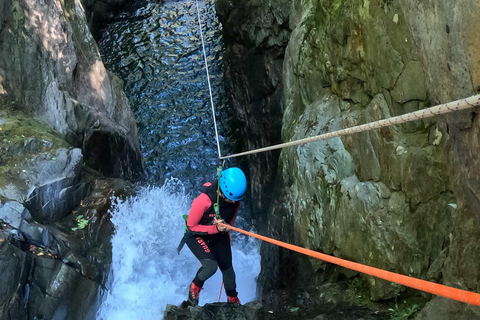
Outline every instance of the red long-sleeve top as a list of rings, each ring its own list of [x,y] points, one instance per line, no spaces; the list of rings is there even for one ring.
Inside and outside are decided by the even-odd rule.
[[[213,208],[213,204],[209,196],[205,193],[201,193],[193,202],[188,216],[187,223],[188,228],[193,232],[213,234],[219,233],[216,227],[217,226],[212,224],[215,218],[215,214]],[[231,225],[233,225],[236,219],[240,205],[240,203],[229,204],[227,205],[234,208],[222,211],[222,203],[226,203],[225,200],[221,199],[220,210],[220,214],[221,218]],[[203,186],[207,187],[211,186],[211,183],[207,183]]]

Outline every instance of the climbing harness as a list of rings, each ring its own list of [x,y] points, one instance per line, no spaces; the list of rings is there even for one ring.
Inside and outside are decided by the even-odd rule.
[[[221,165],[220,163],[219,166],[217,168],[217,181],[218,179],[217,188],[217,202],[213,204],[215,215],[214,225],[215,224],[217,224],[219,222],[223,222],[223,221],[220,216],[219,207],[220,187],[220,180],[223,167],[222,163]]]
[[[220,186],[220,179],[223,167],[225,161],[224,160],[223,164],[219,162],[219,166],[217,168],[217,178],[218,182],[217,189],[217,199],[216,203],[213,204],[213,208],[215,213],[215,219],[213,220],[213,224],[216,225],[220,223],[225,223],[225,221],[221,218],[220,213],[219,204],[220,200],[219,199],[220,189],[219,184]],[[184,220],[184,235],[181,240],[177,248],[177,253],[180,254],[180,252],[183,248],[189,236],[190,236],[188,227],[187,223],[188,219],[188,215],[185,214],[181,216]]]

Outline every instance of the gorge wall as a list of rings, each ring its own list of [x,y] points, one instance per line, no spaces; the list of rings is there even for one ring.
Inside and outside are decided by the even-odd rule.
[[[0,2],[0,294],[0,320],[40,319],[95,319],[98,289],[104,287],[110,267],[111,255],[110,237],[113,231],[108,212],[111,205],[111,197],[124,195],[129,185],[122,179],[137,180],[144,176],[135,120],[120,80],[104,68],[95,40],[90,32],[83,4],[79,0],[53,1],[19,0],[5,0]],[[97,8],[91,8],[90,19],[99,14]]]
[[[120,176],[129,179],[140,178],[143,171],[136,131],[136,124],[123,90],[123,84],[117,77],[106,70],[103,64],[95,41],[88,27],[85,11],[81,1],[52,1],[48,2],[7,0],[0,4],[0,18],[2,22],[0,33],[0,109],[15,109],[31,115],[47,124],[62,135],[73,146],[82,148],[86,162],[108,176]]]
[[[245,150],[303,138],[397,115],[471,96],[480,91],[480,55],[479,27],[474,17],[480,13],[480,4],[468,1],[354,0],[235,1],[217,0],[217,9],[224,28],[227,89],[231,95],[239,120]],[[395,272],[478,292],[480,288],[480,230],[475,227],[479,222],[480,177],[478,172],[480,120],[475,109],[472,110],[286,149],[278,153],[259,154],[248,158],[255,212],[259,219],[258,229],[261,233],[311,249]],[[357,274],[263,244],[260,282],[264,299],[278,288],[306,287]],[[473,319],[479,316],[478,308],[434,296],[416,319]],[[363,276],[371,299],[376,301],[394,298],[403,290],[385,281]],[[281,121],[281,133],[276,128]]]

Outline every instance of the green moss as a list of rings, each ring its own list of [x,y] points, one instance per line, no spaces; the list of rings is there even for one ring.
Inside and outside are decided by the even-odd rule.
[[[0,196],[0,204],[4,204],[10,200],[6,198],[1,195]]]
[[[340,7],[342,3],[343,0],[335,0],[332,6],[333,10],[333,12],[337,11]]]
[[[370,297],[369,284],[368,286],[367,280],[357,275],[352,281],[348,282],[348,288],[346,292],[354,302],[355,301],[358,305],[365,306],[372,304]]]
[[[42,141],[51,142],[52,146],[59,147],[67,147],[68,145],[61,137],[50,128],[43,124],[31,118],[19,116],[21,117],[1,119],[6,122],[0,125],[0,142],[12,144],[24,144],[26,139],[31,138]]]
[[[9,181],[8,176],[8,168],[4,166],[5,167],[0,167],[0,187],[5,186],[7,185]],[[3,199],[1,198],[0,198],[1,201]]]
[[[20,170],[20,165],[37,153],[47,153],[62,147],[68,148],[69,145],[52,129],[41,123],[31,118],[20,113],[8,114],[4,110],[0,115],[0,186],[5,186],[10,183],[15,183],[16,170]]]

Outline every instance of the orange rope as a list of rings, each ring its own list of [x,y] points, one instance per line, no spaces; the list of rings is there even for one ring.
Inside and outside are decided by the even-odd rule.
[[[223,226],[252,237],[301,253],[324,261],[379,278],[433,294],[474,305],[480,306],[480,294],[458,289],[435,283],[395,273],[372,267],[331,256],[273,239],[243,230],[223,223],[218,223]]]

